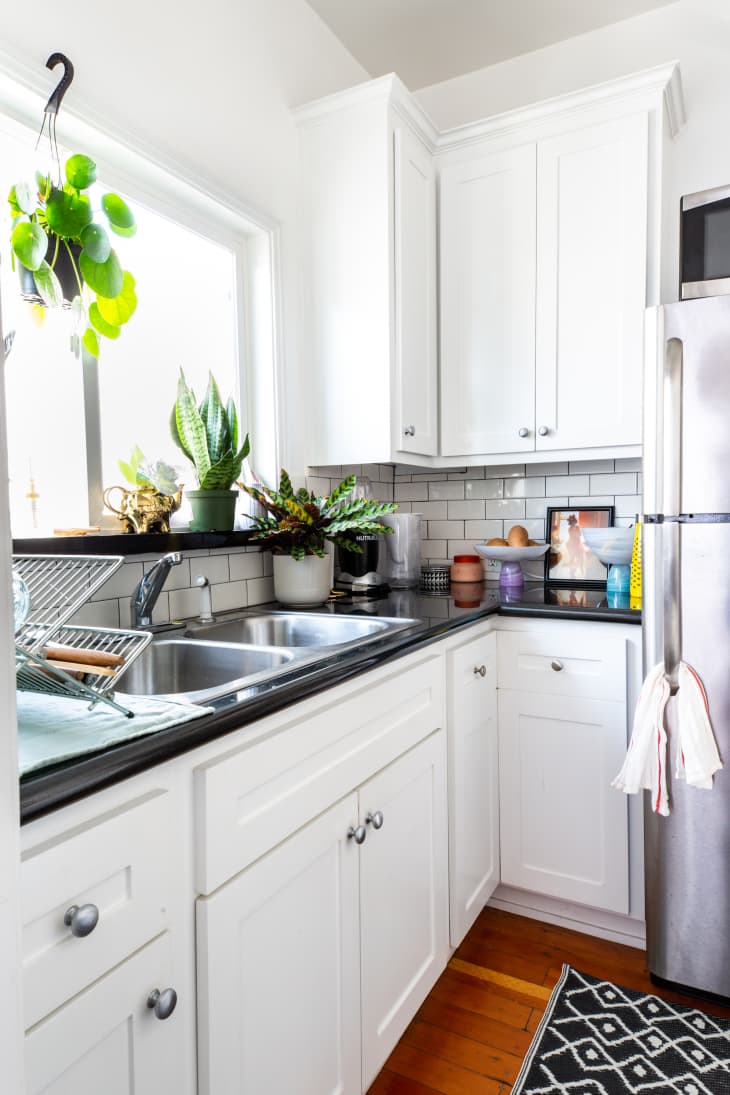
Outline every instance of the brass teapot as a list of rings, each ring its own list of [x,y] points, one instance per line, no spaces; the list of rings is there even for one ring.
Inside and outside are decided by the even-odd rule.
[[[163,494],[151,486],[134,489],[130,489],[117,485],[106,488],[103,494],[103,501],[107,508],[117,515],[122,524],[124,533],[170,532],[170,516],[180,508],[183,487],[182,483],[174,495]],[[119,509],[109,500],[114,491],[121,491],[121,497]]]

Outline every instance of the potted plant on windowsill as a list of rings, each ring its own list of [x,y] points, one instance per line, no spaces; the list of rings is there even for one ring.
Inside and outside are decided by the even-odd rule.
[[[130,488],[116,485],[106,488],[103,493],[103,500],[108,509],[117,515],[125,533],[144,533],[153,532],[168,533],[170,529],[170,518],[180,507],[182,496],[182,486],[177,483],[176,473],[173,467],[160,460],[153,463],[146,460],[139,446],[135,445],[129,461],[118,460],[118,466],[124,478],[130,484]],[[119,492],[119,504],[114,506],[112,499],[113,492]]]
[[[223,406],[217,384],[211,372],[203,400],[198,404],[193,390],[189,387],[181,370],[178,384],[177,399],[172,411],[170,425],[173,440],[192,464],[199,489],[185,492],[193,511],[193,519],[190,525],[191,531],[231,531],[234,525],[237,490],[230,489],[240,476],[243,461],[250,451],[248,434],[239,449],[239,433],[238,416],[232,398]]]
[[[135,219],[128,205],[115,193],[103,193],[100,203],[104,219],[95,214],[87,190],[96,182],[96,163],[86,155],[76,154],[68,158],[64,167],[65,182],[59,177],[57,186],[49,175],[37,174],[34,184],[20,181],[11,187],[8,197],[12,218],[11,243],[13,262],[17,263],[21,280],[21,292],[25,299],[51,307],[66,305],[75,310],[82,334],[80,340],[91,357],[99,358],[99,336],[115,340],[138,306],[132,273],[124,271],[106,229],[120,237],[132,237],[136,231]]]
[[[329,497],[318,497],[304,488],[295,491],[287,472],[282,470],[278,490],[263,486],[259,488],[244,483],[242,488],[267,511],[267,515],[251,517],[254,530],[252,537],[273,552],[275,598],[281,603],[296,606],[324,604],[330,593],[330,561],[324,549],[327,541],[355,552],[363,551],[351,535],[356,532],[378,535],[391,533],[391,528],[379,522],[379,518],[395,511],[396,503],[385,503],[366,498],[350,499],[357,477],[350,476],[339,484]]]

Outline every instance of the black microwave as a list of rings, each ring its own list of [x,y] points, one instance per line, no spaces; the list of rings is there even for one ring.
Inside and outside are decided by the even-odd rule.
[[[684,196],[681,200],[680,268],[680,300],[730,294],[730,186],[724,186]]]

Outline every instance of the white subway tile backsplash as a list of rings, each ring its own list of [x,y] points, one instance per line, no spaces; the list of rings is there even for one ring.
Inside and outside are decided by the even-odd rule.
[[[201,610],[201,591],[198,587],[181,590],[171,590],[168,595],[169,599],[169,611],[171,619],[178,620],[198,616]]]
[[[552,497],[548,498],[527,499],[525,505],[525,515],[527,519],[544,519],[546,516],[546,511],[548,507],[556,508],[562,506],[567,506],[570,500],[566,497]]]
[[[582,495],[584,496],[571,496],[569,500],[569,506],[573,507],[580,506],[610,506],[614,504],[614,497],[609,495],[605,496]]]
[[[475,500],[453,501],[448,501],[448,516],[449,520],[477,520],[484,519],[485,515],[485,500],[476,499]]]
[[[153,607],[151,618],[154,625],[166,623],[170,621],[169,602],[169,596],[168,592],[162,591]],[[120,606],[120,616],[121,614],[121,604]],[[122,623],[126,622],[122,618]]]
[[[122,626],[126,628],[129,624],[129,607],[120,621],[120,603],[118,599],[111,599],[107,600],[95,600],[87,602],[74,616],[71,621],[74,624],[97,627],[105,627],[118,628]]]
[[[500,520],[469,520],[465,522],[465,537],[473,541],[485,540],[503,536],[503,522]]]
[[[440,520],[445,520],[449,515],[446,508],[452,504],[445,501],[433,501],[431,502],[419,501],[410,504],[411,512],[416,512],[421,514],[423,519]]]
[[[425,538],[432,539],[441,539],[462,538],[464,532],[463,525],[463,521],[453,520],[427,521],[427,534]]]
[[[130,597],[143,577],[144,569],[142,562],[125,562],[119,568],[101,587],[93,596],[92,601],[108,600],[114,598]]]
[[[546,495],[549,497],[561,495],[584,494],[588,494],[590,489],[590,476],[586,475],[546,476]]]
[[[423,483],[396,483],[394,486],[394,500],[397,502],[404,501],[425,500],[428,496],[428,486]]]
[[[325,497],[329,495],[332,489],[331,484],[331,479],[318,476],[308,476],[306,478],[307,489],[318,497]]]
[[[566,475],[569,474],[569,466],[568,462],[557,462],[539,462],[531,463],[526,465],[526,476]]]
[[[225,584],[213,585],[211,589],[212,608],[214,613],[227,611],[247,606],[247,581],[233,581]]]
[[[642,461],[640,457],[634,457],[632,458],[617,458],[615,461],[614,471],[618,473],[623,472],[642,472]]]
[[[608,473],[614,471],[614,460],[610,459],[600,459],[596,460],[576,461],[570,462],[569,470],[571,475],[601,473]]]
[[[272,576],[249,580],[246,584],[248,587],[248,605],[250,606],[269,602],[274,599],[273,578]]]
[[[525,477],[526,472],[524,464],[512,464],[510,465],[496,465],[486,466],[484,470],[485,478],[492,479]],[[469,474],[470,479],[472,476],[473,468]]]
[[[173,566],[170,570],[165,581],[164,588],[168,591],[172,589],[187,588],[191,587],[190,563],[189,559],[184,556],[180,564]],[[153,561],[145,562],[144,567],[145,573],[152,569],[156,563],[157,559]],[[129,566],[129,562],[124,565]]]
[[[460,500],[465,498],[465,484],[461,481],[442,481],[440,482],[432,482],[427,485],[428,498],[435,501],[440,500]]]
[[[505,481],[504,488],[505,497],[510,498],[531,498],[545,496],[545,477],[534,476],[530,476],[526,478],[509,479]]]
[[[453,540],[449,540],[448,544],[447,559],[449,561],[453,560],[454,556],[458,554],[467,554],[471,555],[475,554],[474,544],[479,543],[482,537],[475,537],[471,538],[467,537],[466,539]]]
[[[641,514],[641,497],[637,495],[619,496],[615,497],[614,501],[616,518],[629,519],[634,520],[637,514]]]
[[[485,503],[485,518],[491,518],[509,520],[521,518],[525,516],[525,501],[518,499],[505,499],[501,500],[487,500]]]
[[[619,474],[590,474],[590,493],[603,495],[630,494],[637,492],[637,477],[635,473],[623,473]]]
[[[205,559],[198,559],[191,563],[191,585],[195,584],[195,580],[198,575],[204,575],[211,585],[230,582],[229,563],[229,558],[227,554],[211,554]]]
[[[465,496],[466,499],[475,499],[500,498],[504,497],[504,479],[491,479],[479,480],[470,479],[464,482]]]
[[[260,577],[263,576],[263,557],[261,553],[254,553],[248,552],[244,554],[229,556],[229,568],[231,581],[241,580]]]

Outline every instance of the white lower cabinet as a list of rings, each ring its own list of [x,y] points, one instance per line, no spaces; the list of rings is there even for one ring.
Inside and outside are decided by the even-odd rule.
[[[499,697],[499,726],[502,882],[539,893],[624,914],[629,912],[628,817],[626,798],[610,786],[621,765],[626,747],[626,703],[557,695],[500,690]]]
[[[258,1095],[291,1092],[301,1095],[355,1095],[368,1087],[446,963],[448,950],[445,744],[443,732],[437,732],[282,843],[213,894],[198,900],[198,992],[200,1051],[200,1095]]]
[[[452,947],[458,946],[500,881],[497,695],[497,634],[490,631],[447,652],[447,723],[449,732],[450,833],[450,939]]]
[[[156,989],[163,993],[175,978],[169,933],[164,933],[28,1031],[25,1040],[26,1095],[148,1095],[189,1091],[190,1078],[183,1030],[176,1010],[161,1020],[148,1005],[150,994]]]

